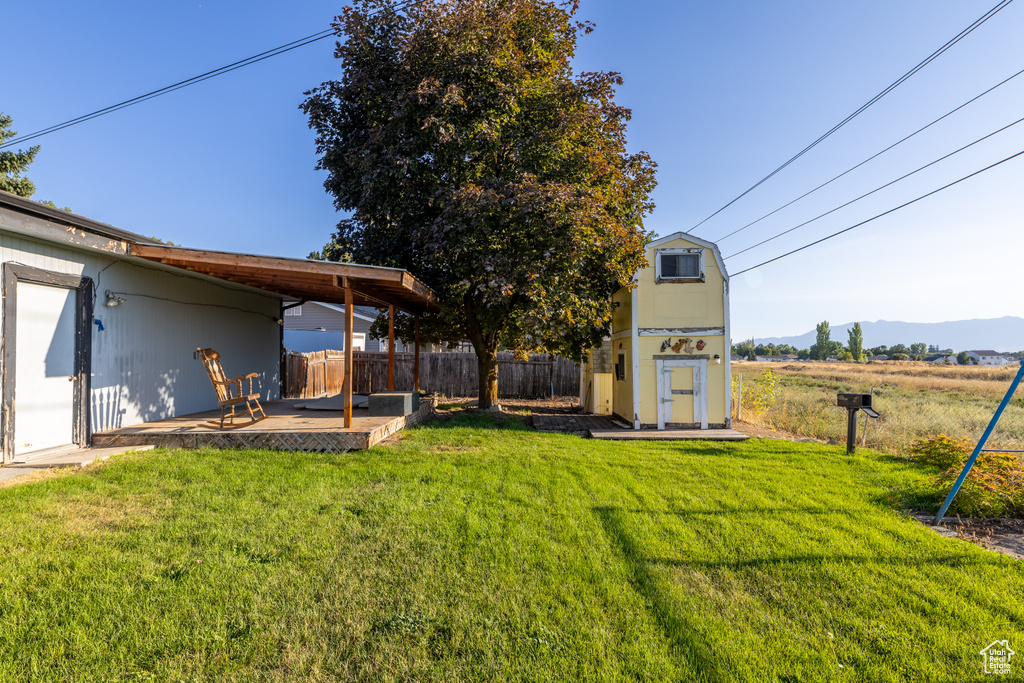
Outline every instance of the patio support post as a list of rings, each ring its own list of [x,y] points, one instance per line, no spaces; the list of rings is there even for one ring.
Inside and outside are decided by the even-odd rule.
[[[343,392],[344,398],[344,427],[348,430],[352,425],[352,406],[354,355],[353,344],[353,328],[354,324],[353,309],[353,299],[352,290],[346,279],[344,288],[345,310],[345,346]]]
[[[387,385],[388,391],[394,391],[395,363],[395,347],[394,318],[395,310],[393,305],[388,305],[388,376]]]
[[[417,314],[414,319],[414,391],[419,393],[420,387],[420,349],[419,326],[419,317]]]

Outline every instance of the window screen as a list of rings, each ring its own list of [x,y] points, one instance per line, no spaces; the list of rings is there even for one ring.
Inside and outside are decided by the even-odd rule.
[[[688,254],[661,254],[661,277],[666,278],[700,278],[700,256],[696,253]]]

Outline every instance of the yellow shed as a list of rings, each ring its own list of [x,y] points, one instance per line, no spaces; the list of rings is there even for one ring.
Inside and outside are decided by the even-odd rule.
[[[581,405],[589,413],[612,414],[636,428],[687,428],[700,429],[731,428],[729,280],[720,252],[715,244],[681,232],[648,243],[646,257],[649,265],[634,275],[635,288],[629,290],[624,288],[615,293],[611,336],[601,347],[593,349],[582,368]]]

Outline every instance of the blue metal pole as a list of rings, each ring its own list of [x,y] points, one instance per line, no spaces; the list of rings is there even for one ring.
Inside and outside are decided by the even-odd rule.
[[[1024,376],[1024,362],[1020,369],[1015,377],[1002,401],[993,416],[989,424],[941,507],[935,518],[935,524],[940,524],[949,506],[955,497],[1002,414]]]

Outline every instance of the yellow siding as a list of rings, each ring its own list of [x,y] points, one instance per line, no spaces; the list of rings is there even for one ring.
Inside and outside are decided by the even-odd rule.
[[[625,380],[619,380],[612,376],[612,412],[623,418],[631,424],[633,420],[633,373],[631,349],[632,309],[632,291],[624,288],[617,291],[613,296],[613,301],[616,305],[613,312],[612,329],[613,338],[612,345],[613,361],[618,363],[618,353],[624,353],[625,373]]]
[[[728,394],[728,359],[729,346],[726,334],[725,276],[719,268],[714,249],[681,237],[647,248],[647,260],[650,265],[636,274],[637,327],[641,330],[667,330],[664,334],[640,335],[636,351],[639,361],[638,374],[634,372],[633,361],[633,291],[622,289],[613,295],[614,308],[612,322],[612,361],[618,363],[619,353],[624,357],[625,378],[619,381],[614,374],[604,376],[589,365],[585,370],[585,380],[598,388],[586,402],[585,409],[599,413],[606,386],[610,394],[612,412],[631,423],[634,419],[634,382],[638,383],[639,399],[636,416],[645,428],[658,424],[658,394],[655,356],[701,361],[706,356],[707,383],[704,387],[707,403],[707,421],[710,426],[729,423]],[[704,248],[704,282],[656,282],[656,251],[669,248]],[[675,393],[668,422],[681,423],[697,422],[692,396]],[[670,379],[674,389],[693,389],[690,370],[676,368]],[[667,338],[676,343],[682,337],[690,337],[693,348],[676,353],[660,347]],[[698,341],[704,341],[704,349],[695,348]],[[716,364],[713,359],[716,354],[722,361]]]
[[[612,413],[613,390],[614,375],[610,373],[597,373],[593,375],[593,396],[591,404],[587,412],[600,415],[608,415]]]
[[[645,425],[657,424],[657,388],[655,355],[672,354],[672,350],[661,352],[660,347],[665,338],[659,337],[641,337],[639,351],[640,361],[640,404],[639,415],[641,423]],[[726,373],[724,336],[701,336],[707,344],[701,354],[709,354],[712,358],[716,354],[722,357],[722,364],[715,364],[713,360],[708,361],[707,369],[708,381],[707,393],[708,407],[708,421],[712,424],[725,423],[727,417],[725,399]]]
[[[704,282],[656,282],[655,258],[657,249],[674,248],[697,248],[703,246],[680,238],[647,249],[648,266],[637,273],[638,291],[639,328],[725,328],[724,278],[711,248],[704,248]],[[706,347],[701,351],[693,350],[693,355],[721,356],[721,365],[709,359],[707,367],[708,424],[725,424],[728,417],[726,405],[726,375],[727,341],[723,334],[709,335],[687,335],[694,341],[703,340]],[[669,337],[675,343],[682,335],[668,335],[662,336],[641,336],[639,340],[640,376],[639,418],[642,425],[655,425],[658,420],[658,401],[655,355],[677,355],[670,349],[662,352],[661,345]],[[691,406],[693,400],[680,399],[680,405]]]
[[[632,313],[631,308],[632,294],[630,290],[624,288],[619,290],[613,295],[612,299],[614,306],[612,322],[612,331],[613,337],[616,333],[623,332],[628,332],[631,328],[631,317]]]
[[[656,283],[655,248],[648,248],[647,255],[648,267],[641,270],[637,277],[639,286],[638,299],[640,328],[678,327],[695,327],[702,326],[719,327],[724,326],[723,288],[724,280],[711,249],[705,249],[705,283]],[[700,246],[682,239],[677,239],[656,248],[689,248]]]
[[[633,417],[632,399],[633,385],[633,371],[630,347],[631,342],[629,337],[613,341],[613,357],[617,362],[619,353],[624,354],[625,372],[624,380],[615,379],[613,374],[613,387],[612,392],[613,398],[612,407],[614,413],[632,423]]]
[[[596,349],[588,357],[587,361],[581,367],[580,406],[584,412],[601,415],[610,415],[612,410],[614,373],[596,372],[594,360]]]

